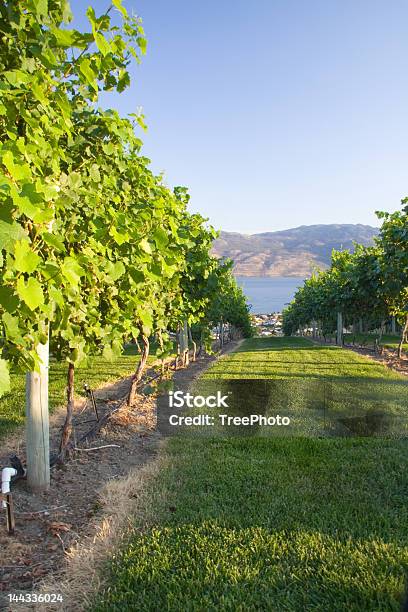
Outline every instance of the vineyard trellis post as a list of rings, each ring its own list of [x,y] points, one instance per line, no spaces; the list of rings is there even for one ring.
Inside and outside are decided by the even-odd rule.
[[[189,364],[189,345],[188,324],[187,319],[184,319],[182,329],[182,335],[183,341],[182,339],[183,349],[183,364],[186,368]]]
[[[48,490],[50,483],[49,434],[48,382],[49,354],[49,338],[45,344],[39,344],[36,349],[40,360],[39,371],[28,372],[26,376],[26,411],[27,477],[29,488],[37,492]]]
[[[338,313],[337,311],[337,338],[336,338],[338,347],[343,345],[343,313],[339,311]]]

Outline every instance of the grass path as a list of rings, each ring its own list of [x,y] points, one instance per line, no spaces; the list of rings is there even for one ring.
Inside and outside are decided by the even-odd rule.
[[[351,351],[342,350],[335,346],[316,345],[304,338],[296,337],[290,338],[256,338],[245,341],[237,351],[228,357],[219,361],[205,374],[204,378],[255,379],[321,378],[376,379],[400,379],[399,375],[372,360],[363,357]]]
[[[408,564],[408,447],[406,439],[356,438],[338,438],[186,437],[170,438],[166,452],[167,466],[150,490],[150,519],[146,520],[146,509],[140,509],[144,520],[134,517],[135,527],[123,549],[109,564],[110,585],[93,608],[101,612],[110,610],[229,611],[265,610],[296,612],[310,611],[398,611]],[[303,339],[253,339],[245,342],[238,351],[219,360],[204,376],[208,378],[251,377],[280,378],[286,373],[293,377],[335,377],[339,384],[351,377],[356,381],[401,379],[394,373],[353,353],[330,347],[315,346]]]

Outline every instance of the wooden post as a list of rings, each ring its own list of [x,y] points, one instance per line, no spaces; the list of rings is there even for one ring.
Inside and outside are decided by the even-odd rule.
[[[401,359],[402,355],[403,344],[407,341],[406,340],[408,332],[408,315],[407,313],[405,323],[403,329],[402,327],[401,337],[398,348],[398,358]]]
[[[181,336],[181,327],[179,323],[177,324],[176,335],[176,349],[175,366],[175,370],[177,370],[179,363],[181,360],[181,341],[182,343]]]
[[[72,430],[72,422],[74,406],[74,387],[75,367],[73,363],[69,361],[67,376],[67,409],[66,416],[62,431],[59,450],[59,457],[62,462],[65,458],[69,451],[69,447]]]
[[[189,325],[188,328],[188,336],[189,340],[192,345],[192,360],[193,362],[196,361],[197,346],[196,343],[193,338],[192,335],[191,327]]]
[[[189,355],[188,332],[188,327],[187,320],[184,320],[179,327],[179,348],[180,360],[183,367],[189,366]]]
[[[48,393],[49,340],[47,343],[37,345],[37,353],[41,362],[38,372],[29,372],[26,376],[26,416],[27,474],[28,486],[32,491],[39,492],[47,490],[50,484],[49,426]]]
[[[142,378],[148,359],[150,346],[148,337],[142,334],[141,338],[143,347],[141,357],[135,372],[132,377],[131,383],[126,402],[127,406],[131,406],[135,399],[137,393],[137,389],[138,385]],[[176,360],[176,365],[175,369],[177,369],[177,357]]]
[[[343,317],[342,312],[338,312],[337,315],[337,345],[342,347],[343,343]]]
[[[221,317],[219,328],[219,336],[220,348],[222,348],[224,344],[224,330],[223,317]]]
[[[13,502],[12,494],[8,493],[6,496],[6,519],[7,531],[9,535],[14,535],[15,529],[14,507]]]
[[[183,363],[185,367],[188,367],[189,363],[189,342],[188,329],[188,325],[187,320],[184,320],[183,324],[183,328],[182,332],[183,336],[183,346],[184,352],[183,359]]]

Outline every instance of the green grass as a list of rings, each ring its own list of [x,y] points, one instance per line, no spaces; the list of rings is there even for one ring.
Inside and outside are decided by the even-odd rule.
[[[366,346],[374,346],[375,340],[379,338],[379,334],[375,333],[358,333],[354,334],[344,334],[344,340],[346,344],[350,344],[353,342],[358,345],[358,344],[362,344]],[[400,336],[391,334],[383,334],[380,344],[385,347],[390,348],[398,348],[400,340]],[[408,350],[408,344],[407,343],[403,344],[403,350]]]
[[[273,338],[255,338],[245,341],[239,350],[221,359],[205,374],[203,378],[256,379],[321,378],[387,378],[391,379],[400,378],[397,374],[372,360],[363,357],[351,351],[342,350],[334,346],[316,345],[307,339],[298,337],[284,338]]]
[[[374,348],[375,340],[379,338],[379,334],[375,332],[367,332],[363,333],[344,333],[344,341],[346,345],[352,345],[353,343],[357,346],[361,345],[370,348]],[[399,347],[400,337],[398,334],[383,334],[381,340],[380,345],[385,347],[395,349]],[[335,342],[336,340],[336,334],[327,334],[326,339]],[[403,350],[408,352],[408,343],[403,343]]]
[[[141,522],[135,517],[135,527],[126,544],[109,564],[110,587],[95,601],[94,612],[128,610],[153,611],[233,611],[264,610],[298,612],[309,610],[325,612],[399,610],[408,564],[408,444],[406,439],[394,440],[375,438],[311,438],[215,437],[181,436],[170,439],[167,446],[168,464],[148,490],[150,526],[146,528],[145,509],[141,508]],[[206,375],[210,381],[215,373],[222,378],[244,376],[282,378],[284,367],[293,377],[337,375],[338,385],[343,384],[343,375],[360,380],[400,378],[379,366],[368,367],[365,359],[344,350],[316,347],[304,339],[248,339],[239,351],[219,360]]]
[[[76,368],[75,377],[75,385],[77,397],[83,393],[83,383],[88,383],[94,389],[103,384],[113,382],[119,378],[131,375],[135,370],[137,363],[137,353],[135,345],[128,345],[122,355],[111,362],[107,362],[100,356],[91,357],[86,367]],[[11,392],[0,399],[0,438],[11,432],[17,427],[23,425],[25,420],[25,374],[11,373]],[[51,361],[49,373],[49,399],[51,411],[66,402],[66,387],[67,363]],[[155,360],[155,351],[153,351],[149,358],[150,363]]]

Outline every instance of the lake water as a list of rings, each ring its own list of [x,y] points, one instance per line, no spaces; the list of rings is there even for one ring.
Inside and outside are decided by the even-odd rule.
[[[251,313],[256,314],[276,312],[281,312],[287,303],[291,301],[298,287],[303,284],[304,279],[296,277],[249,277],[237,276],[236,279],[239,286],[241,286],[248,299],[249,304],[251,304]]]

